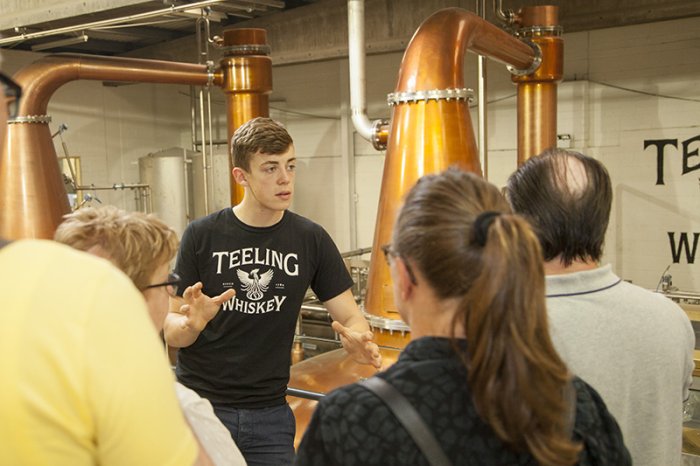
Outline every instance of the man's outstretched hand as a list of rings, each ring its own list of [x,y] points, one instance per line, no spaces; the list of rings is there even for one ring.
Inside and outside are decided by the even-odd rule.
[[[335,320],[332,324],[333,330],[339,334],[344,348],[353,358],[356,362],[364,364],[370,364],[378,369],[381,367],[382,359],[378,346],[373,341],[373,336],[372,331],[360,332],[344,326]]]
[[[230,289],[219,295],[211,298],[202,292],[203,284],[198,282],[186,288],[182,296],[184,303],[176,312],[186,317],[181,323],[182,328],[189,328],[198,332],[202,331],[208,322],[212,320],[216,315],[221,307],[222,303],[229,300],[235,296],[235,290]]]

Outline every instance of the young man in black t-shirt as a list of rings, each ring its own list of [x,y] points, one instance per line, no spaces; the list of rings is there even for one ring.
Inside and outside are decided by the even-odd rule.
[[[345,349],[359,362],[381,366],[381,358],[367,323],[358,308],[351,292],[352,281],[332,240],[322,227],[287,210],[293,197],[296,158],[291,137],[280,124],[268,118],[256,118],[242,125],[232,137],[233,177],[246,190],[241,203],[192,222],[184,232],[175,270],[188,288],[180,299],[173,299],[164,330],[168,345],[178,348],[177,379],[211,401],[217,414],[229,429],[249,465],[284,465],[294,461],[295,418],[285,400],[295,323],[308,286],[324,303],[334,320],[333,327],[340,335]]]

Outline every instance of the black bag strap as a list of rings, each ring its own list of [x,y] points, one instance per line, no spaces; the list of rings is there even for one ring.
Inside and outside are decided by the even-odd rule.
[[[573,437],[574,430],[575,426],[577,402],[577,394],[572,378],[567,383],[564,389],[564,400],[567,406],[567,412],[565,428],[569,438]]]
[[[381,378],[375,376],[365,380],[359,384],[372,392],[386,404],[390,410],[408,432],[431,466],[450,466],[452,464],[430,430],[414,407],[410,403],[393,385]]]

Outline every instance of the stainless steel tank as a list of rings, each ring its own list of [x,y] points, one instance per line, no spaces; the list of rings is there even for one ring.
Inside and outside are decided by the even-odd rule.
[[[209,172],[207,178],[209,184],[207,196],[209,206],[208,213],[205,209],[204,202],[204,179],[202,159],[201,153],[195,153],[191,156],[192,164],[191,162],[193,186],[194,218],[198,218],[208,214],[231,206],[231,198],[230,189],[231,175],[229,165],[228,149],[224,148],[212,153],[210,158],[208,155],[208,168]]]
[[[150,185],[151,205],[155,214],[181,236],[194,211],[192,173],[191,163],[185,163],[185,157],[191,158],[191,152],[181,148],[170,148],[139,158],[139,170],[141,183]]]

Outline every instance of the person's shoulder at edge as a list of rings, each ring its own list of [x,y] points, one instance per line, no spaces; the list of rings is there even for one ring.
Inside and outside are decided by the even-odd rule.
[[[573,385],[576,392],[576,411],[574,430],[574,440],[583,442],[583,450],[578,464],[583,465],[591,464],[625,466],[632,464],[631,457],[624,443],[624,439],[619,425],[614,417],[609,411],[601,396],[595,389],[582,379],[576,376],[573,380]]]
[[[624,297],[625,302],[632,302],[639,300],[644,307],[650,309],[658,309],[664,311],[676,312],[680,315],[687,316],[680,306],[662,293],[657,292],[652,289],[645,288],[636,284],[623,279],[612,269],[612,264],[605,263],[593,270],[597,273],[605,272],[619,281],[620,285],[610,288],[620,294]],[[549,275],[545,277],[549,281],[557,280],[558,275]],[[576,272],[573,274],[585,274],[589,272]],[[652,304],[658,304],[658,306],[650,306]],[[566,274],[561,276],[566,278]]]
[[[664,312],[673,312],[685,320],[688,320],[687,315],[681,306],[662,293],[657,292],[651,289],[644,288],[638,285],[622,280],[621,285],[621,290],[627,299],[632,299],[637,298],[645,301],[646,307],[650,309],[657,309]],[[649,305],[654,304],[654,306]]]
[[[123,274],[106,259],[78,250],[67,245],[50,240],[44,239],[21,239],[9,242],[3,249],[8,255],[21,254],[29,256],[37,260],[50,261],[58,261],[63,260],[73,262],[81,262],[87,264],[93,264],[89,267],[94,267],[101,268],[112,273]],[[83,268],[75,270],[71,269],[71,273],[90,273],[90,271]],[[70,267],[70,263],[66,263],[64,267]]]
[[[84,366],[90,369],[88,382],[101,397],[92,415],[97,419],[111,416],[110,405],[121,403],[119,397],[128,398],[127,390],[117,389],[109,390],[104,387],[114,386],[114,380],[108,380],[114,373],[113,368],[128,368],[130,373],[137,366],[143,368],[136,379],[143,380],[146,373],[157,378],[158,383],[147,385],[157,387],[168,384],[171,377],[166,361],[151,323],[148,318],[143,298],[129,278],[107,260],[50,240],[29,239],[12,242],[7,248],[3,248],[1,259],[7,251],[9,259],[18,258],[25,261],[27,257],[36,259],[34,271],[39,266],[44,274],[50,274],[60,270],[70,270],[72,280],[90,285],[81,290],[81,302],[73,307],[85,324],[85,344],[92,350],[84,354]],[[162,446],[160,452],[152,453],[152,457],[174,460],[179,464],[191,464],[196,452],[196,444],[193,436],[185,424],[170,424],[160,415],[165,412],[160,409],[158,418],[169,428],[168,437],[174,438],[171,434],[178,434],[177,448]],[[117,337],[113,330],[121,325],[125,327],[129,337],[140,344],[132,351],[148,350],[148,357],[135,364],[120,364],[130,355],[124,356],[122,351],[113,351]],[[101,433],[111,438],[105,442],[113,446],[117,442],[124,445],[121,451],[104,449],[100,455],[111,458],[134,458],[140,442],[128,437],[120,437],[125,431],[107,430]],[[56,283],[48,283],[48,291],[58,304],[74,303],[74,292]],[[177,418],[176,404],[171,405],[166,402],[164,407],[172,420]],[[119,419],[112,417],[110,423],[129,418],[120,410]],[[125,381],[127,387],[135,388],[127,381],[132,377],[117,377],[116,380]],[[105,356],[115,357],[119,361],[113,365]],[[104,306],[89,304],[102,301],[106,302]],[[109,306],[118,308],[120,312],[115,312]],[[104,459],[104,463],[109,465],[111,460]]]

